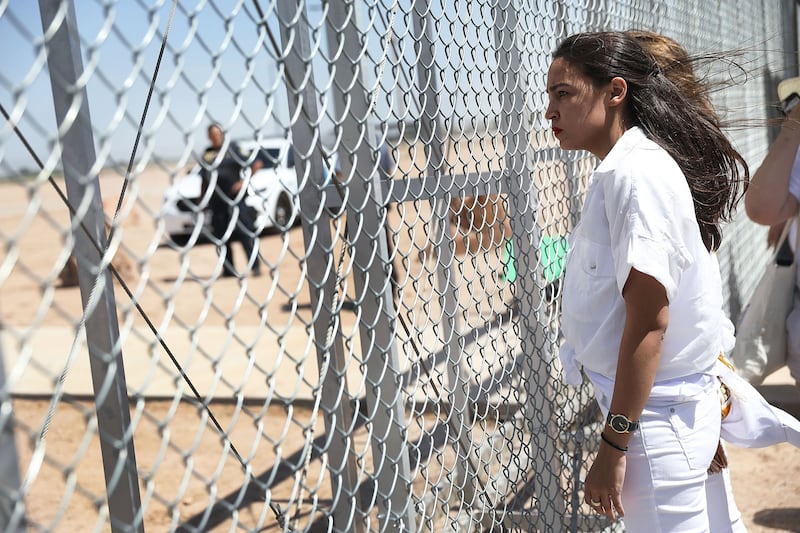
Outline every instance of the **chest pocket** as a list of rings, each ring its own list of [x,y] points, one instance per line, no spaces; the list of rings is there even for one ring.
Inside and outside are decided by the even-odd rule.
[[[582,274],[591,278],[600,278],[615,277],[615,271],[614,262],[609,245],[602,245],[576,234],[570,246],[571,257],[567,268],[571,268],[574,270],[579,270]]]
[[[614,300],[622,297],[617,287],[614,263],[609,246],[601,245],[582,237],[578,234],[574,234],[570,246],[567,262],[564,293],[562,303],[563,313],[582,322],[586,322],[602,319],[603,315],[607,313]]]

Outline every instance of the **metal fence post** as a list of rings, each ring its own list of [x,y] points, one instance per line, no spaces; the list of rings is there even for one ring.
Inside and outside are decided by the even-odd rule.
[[[112,279],[109,269],[101,269],[103,259],[91,241],[104,245],[107,238],[96,166],[96,160],[79,36],[73,2],[65,0],[40,0],[39,4],[57,124],[60,132],[61,158],[70,205],[79,206],[76,213],[71,213],[80,288],[95,399],[95,405],[112,531],[143,531],[143,521],[129,408]],[[81,220],[92,234],[86,235],[80,225]]]
[[[335,130],[341,140],[337,151],[349,194],[347,202],[348,231],[352,246],[354,279],[359,311],[359,330],[365,376],[368,407],[373,416],[369,422],[372,427],[372,453],[377,476],[375,499],[379,508],[380,530],[403,531],[416,531],[416,517],[411,495],[412,473],[410,465],[402,374],[396,343],[396,313],[388,267],[390,259],[384,228],[387,204],[378,169],[379,150],[370,120],[374,115],[372,111],[372,93],[367,87],[364,73],[372,67],[365,61],[366,36],[361,33],[360,25],[362,2],[348,1],[329,2],[326,29],[330,55],[335,58],[333,88]]]
[[[353,402],[343,401],[339,394],[347,396],[347,363],[337,317],[334,313],[334,295],[338,289],[334,273],[330,219],[327,210],[322,210],[316,220],[310,216],[318,212],[320,205],[325,205],[324,189],[326,176],[321,155],[322,146],[318,129],[319,117],[312,65],[314,57],[309,38],[309,26],[304,5],[294,0],[279,0],[278,5],[279,23],[287,76],[286,87],[291,116],[298,118],[291,126],[298,184],[306,184],[300,190],[300,212],[306,254],[306,277],[309,287],[311,307],[317,311],[313,324],[318,363],[321,370],[329,359],[329,368],[318,385],[327,434],[333,435],[327,450],[329,470],[331,474],[333,530],[339,532],[352,531],[357,533],[365,531],[365,523],[358,518],[366,513],[364,509],[354,514],[351,510],[360,508],[358,465],[355,455],[351,432],[355,415]],[[333,337],[328,339],[329,326],[334,328]],[[294,86],[300,80],[304,80],[304,86]]]
[[[454,443],[456,455],[455,464],[464,487],[457,488],[463,491],[462,502],[475,502],[477,472],[470,471],[469,451],[474,447],[471,426],[471,410],[468,392],[472,376],[471,370],[464,364],[461,337],[462,327],[458,318],[458,288],[455,284],[456,275],[453,266],[456,262],[454,250],[454,236],[449,220],[448,195],[441,198],[433,199],[436,223],[432,240],[437,256],[437,278],[444,321],[440,323],[445,352],[447,356],[448,383],[445,387],[450,405],[453,429],[462,445]],[[411,13],[417,55],[416,59],[417,75],[416,79],[420,102],[419,126],[421,139],[425,148],[428,176],[438,178],[442,176],[445,162],[444,146],[447,141],[440,119],[440,75],[437,68],[429,2],[425,0],[414,0]]]
[[[535,494],[537,494],[533,528],[540,530],[563,530],[565,503],[561,495],[556,415],[555,386],[551,372],[555,356],[548,339],[548,319],[542,296],[542,278],[539,273],[539,245],[542,235],[535,216],[538,203],[528,155],[532,149],[530,131],[531,111],[526,109],[526,74],[523,66],[519,28],[521,2],[517,0],[501,0],[493,7],[498,84],[501,102],[501,122],[506,152],[508,187],[511,191],[510,214],[517,259],[520,263],[517,272],[518,293],[524,296],[519,301],[520,320],[522,324],[520,341],[523,358],[522,371],[528,382],[528,395],[523,407],[531,438],[528,451],[528,460],[533,462],[532,468]],[[510,517],[515,527],[521,525],[513,510]],[[522,500],[526,501],[532,495],[524,494]],[[541,357],[537,360],[533,359],[535,353]]]
[[[19,468],[19,460],[15,441],[14,426],[14,417],[10,385],[6,380],[2,346],[0,342],[0,529],[5,533],[13,533],[26,531],[25,503]]]

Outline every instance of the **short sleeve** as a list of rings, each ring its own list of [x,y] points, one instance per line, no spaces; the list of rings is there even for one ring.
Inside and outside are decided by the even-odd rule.
[[[693,262],[685,242],[691,233],[697,231],[691,197],[682,174],[670,158],[675,168],[665,167],[654,162],[635,174],[619,172],[605,185],[606,213],[609,223],[612,252],[618,289],[622,291],[632,268],[655,278],[665,289],[667,297],[670,301],[674,300],[683,273]]]
[[[665,237],[658,239],[643,235],[634,231],[626,242],[622,242],[615,252],[615,266],[618,286],[621,293],[632,269],[635,269],[654,278],[664,287],[668,300],[674,300],[683,273],[691,262],[685,253],[672,242]]]
[[[800,200],[800,149],[798,149],[792,169],[790,178],[789,189],[789,193],[797,199]]]

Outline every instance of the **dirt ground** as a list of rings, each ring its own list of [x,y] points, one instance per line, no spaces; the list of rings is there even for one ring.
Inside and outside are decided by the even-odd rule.
[[[258,492],[235,493],[245,480],[235,456],[227,452],[202,411],[190,403],[143,399],[133,407],[132,417],[137,423],[135,436],[137,463],[142,478],[141,495],[147,506],[146,531],[168,531],[180,524],[198,524],[208,507],[209,491],[232,503],[229,509],[212,512],[206,531],[231,531],[231,512],[235,507],[237,520],[246,525],[263,524],[262,532],[279,531],[271,510],[260,505]],[[104,480],[92,406],[84,401],[61,401],[50,419],[46,399],[15,399],[13,411],[18,421],[17,444],[23,478],[28,480],[27,512],[41,528],[56,531],[108,531],[102,499]],[[66,211],[46,186],[34,195],[22,187],[3,186],[0,203],[0,236],[15,245],[8,248],[15,266],[0,286],[0,321],[9,331],[36,335],[36,327],[69,325],[80,315],[80,298],[76,288],[54,288],[41,281],[56,274],[52,271],[63,239],[62,229],[67,222]],[[180,264],[175,253],[165,248],[150,250],[154,227],[151,213],[156,211],[167,180],[163,172],[144,173],[138,184],[142,204],[126,244],[132,256],[148,256],[154,283],[144,291],[143,306],[157,323],[171,313],[190,326],[201,316],[207,325],[220,325],[233,318],[219,309],[237,309],[236,324],[258,326],[259,316],[286,317],[288,296],[271,285],[278,277],[285,288],[295,284],[301,273],[282,266],[251,282],[250,289],[257,298],[240,300],[234,280],[220,280],[215,288],[215,306],[204,315],[196,308],[205,288],[198,286],[173,288]],[[800,532],[800,450],[784,445],[761,450],[729,449],[735,497],[751,533],[785,531]],[[296,476],[274,467],[276,456],[295,459],[305,440],[302,424],[310,416],[300,408],[291,412],[277,406],[211,404],[241,455],[250,457],[254,475],[268,485],[275,479],[281,480],[271,487],[274,501],[283,505],[290,499]],[[320,517],[312,512],[315,505],[325,509],[332,503],[323,497],[330,484],[320,461],[311,461],[304,482],[312,494],[319,487],[320,500],[306,499],[307,512],[293,518],[302,526]],[[209,245],[191,252],[192,270],[199,278],[210,275],[216,254]],[[278,236],[267,236],[261,250],[294,250],[302,249],[302,233],[296,227],[285,242]],[[416,254],[425,249],[426,235],[415,235],[406,252]],[[33,200],[46,208],[48,216],[24,217]],[[368,449],[371,437],[363,428],[354,436],[359,450]],[[47,434],[43,445],[32,448],[42,430]],[[164,294],[171,294],[172,309],[164,306]],[[296,311],[302,318],[310,319],[310,309]],[[316,420],[315,434],[324,433],[321,420]],[[258,298],[270,298],[266,307],[259,309]],[[120,184],[118,178],[109,178],[111,191]]]
[[[766,533],[778,531],[800,532],[800,451],[788,444],[784,444],[764,449],[743,449],[729,446],[729,454],[732,483],[737,504],[751,533]]]
[[[236,518],[240,525],[251,528],[261,522],[264,533],[281,531],[268,508],[264,508],[262,495],[252,488],[235,504],[244,479],[236,460],[229,454],[222,465],[219,460],[224,454],[219,438],[208,428],[198,435],[198,428],[205,426],[196,408],[185,403],[175,406],[167,402],[147,402],[147,416],[137,429],[135,439],[137,462],[144,480],[141,486],[142,499],[147,498],[145,531],[171,531],[181,523],[188,532],[188,526],[198,526],[209,503],[209,479],[220,498],[228,501],[237,509]],[[50,524],[55,532],[93,531],[98,519],[98,498],[103,492],[103,473],[97,437],[81,446],[92,410],[90,403],[60,407],[49,429],[47,441],[48,457],[71,458],[76,462],[70,479],[64,479],[61,465],[45,461],[29,489],[31,495],[26,500],[28,514],[39,524]],[[800,451],[786,444],[764,449],[752,450],[729,447],[732,481],[736,500],[750,533],[800,532]],[[293,490],[295,478],[280,469],[274,470],[275,450],[268,446],[259,446],[259,455],[251,461],[255,477],[263,481],[273,475],[280,481],[273,484],[271,494],[276,505],[285,507]],[[320,461],[314,460],[308,465],[307,484],[320,487],[320,497],[315,503],[322,509],[330,508],[332,502],[323,495],[329,494],[330,480],[320,467]],[[17,400],[14,404],[15,415],[26,425],[42,420],[48,406],[47,402]],[[290,461],[303,446],[303,433],[295,426],[282,439],[283,458]],[[300,532],[314,522],[313,531],[325,531],[308,498],[303,513],[292,517]],[[204,531],[231,531],[231,511],[217,508],[210,516]],[[252,426],[238,423],[230,438],[244,452],[258,435]],[[277,423],[264,431],[275,439],[281,438],[280,426],[287,414],[283,409],[271,408],[266,416]],[[32,454],[22,431],[17,433],[21,464],[30,468]],[[228,427],[235,411],[231,405],[211,405],[224,427]],[[367,449],[370,438],[363,429],[355,434],[356,448]],[[179,452],[191,448],[192,440],[203,453],[194,453],[190,459]],[[153,492],[163,495],[178,495],[176,501],[165,501],[153,496]],[[302,409],[292,415],[300,421],[308,416]],[[165,451],[165,435],[173,439]],[[318,425],[318,434],[324,433],[324,428]],[[98,530],[108,531],[107,525]]]

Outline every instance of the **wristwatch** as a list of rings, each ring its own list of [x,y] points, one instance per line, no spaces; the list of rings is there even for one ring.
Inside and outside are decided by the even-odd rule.
[[[639,425],[638,421],[633,421],[623,414],[613,414],[609,413],[607,417],[606,421],[611,428],[613,430],[617,433],[632,433],[636,431]]]

